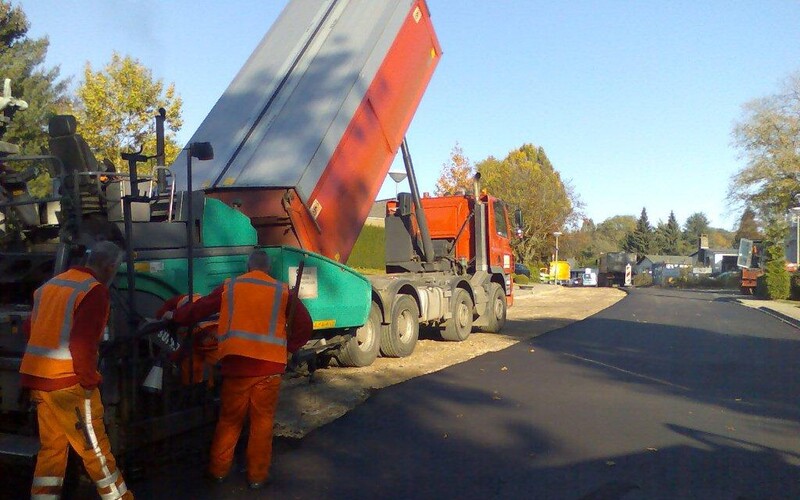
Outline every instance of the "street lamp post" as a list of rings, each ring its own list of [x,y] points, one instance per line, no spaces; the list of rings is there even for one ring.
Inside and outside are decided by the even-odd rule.
[[[795,264],[800,265],[800,207],[792,207],[788,210],[793,214],[793,220],[795,224],[796,234],[796,245]]]
[[[558,270],[559,266],[558,255],[559,248],[558,243],[558,238],[563,234],[559,231],[557,231],[552,234],[555,236],[555,253],[554,276],[554,281],[557,286],[559,284],[558,275],[559,277]]]

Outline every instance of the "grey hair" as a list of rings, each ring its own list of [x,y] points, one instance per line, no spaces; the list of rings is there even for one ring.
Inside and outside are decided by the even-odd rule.
[[[255,250],[249,255],[247,265],[249,270],[260,270],[268,274],[271,269],[271,263],[269,258],[267,254],[262,250]]]
[[[115,244],[109,241],[99,241],[92,244],[86,252],[86,266],[95,269],[102,269],[111,266],[115,267],[119,265],[122,255],[121,249]]]

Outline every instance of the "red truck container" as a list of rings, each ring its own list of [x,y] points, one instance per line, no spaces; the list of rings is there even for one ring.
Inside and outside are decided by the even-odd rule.
[[[297,246],[342,262],[346,262],[442,53],[424,0],[340,0],[336,1],[296,0],[290,2],[193,136],[191,142],[212,142],[216,157],[195,167],[193,183],[210,195],[237,206],[253,220],[261,244]],[[186,160],[183,154],[176,160],[175,174],[180,176]]]

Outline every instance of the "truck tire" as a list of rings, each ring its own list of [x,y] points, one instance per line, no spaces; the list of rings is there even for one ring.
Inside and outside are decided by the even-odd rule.
[[[390,316],[391,320],[388,328],[384,329],[380,344],[380,350],[385,357],[405,357],[410,355],[414,350],[419,334],[419,308],[414,298],[408,295],[398,295],[394,299]]]
[[[371,365],[377,357],[380,349],[381,333],[381,314],[377,305],[373,302],[371,306],[367,321],[362,327],[358,328],[355,334],[339,351],[335,356],[341,366],[362,367]]]
[[[468,292],[461,288],[457,288],[454,293],[451,299],[452,317],[446,321],[442,330],[441,334],[444,340],[453,341],[462,341],[468,338],[472,330],[474,309],[474,304]]]
[[[489,301],[486,307],[486,325],[481,328],[484,332],[497,333],[501,331],[506,321],[507,309],[507,303],[505,294],[503,289],[498,283],[492,282],[489,287]]]

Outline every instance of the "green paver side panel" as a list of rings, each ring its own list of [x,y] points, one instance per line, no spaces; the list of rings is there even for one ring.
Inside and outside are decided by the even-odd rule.
[[[351,268],[318,254],[287,246],[262,247],[271,258],[272,272],[276,279],[294,285],[296,270],[302,259],[305,263],[300,292],[300,297],[307,308],[314,322],[314,329],[347,328],[362,326],[368,317],[371,301],[371,284],[366,278]]]
[[[239,211],[216,199],[205,198],[202,229],[201,227],[203,247],[253,246],[257,245],[257,234],[249,218]]]

